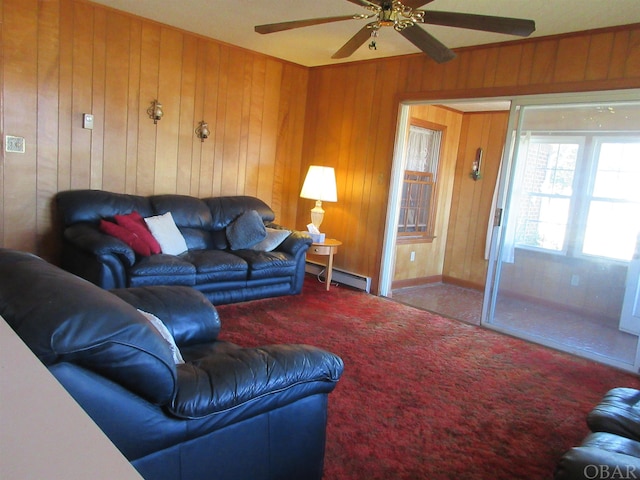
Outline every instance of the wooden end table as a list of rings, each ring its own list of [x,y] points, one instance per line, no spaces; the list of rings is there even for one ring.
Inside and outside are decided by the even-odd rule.
[[[321,243],[312,243],[312,244],[309,250],[309,254],[321,256],[327,256],[326,269],[326,290],[329,290],[331,282],[333,265],[333,256],[337,251],[342,242],[334,239],[325,239],[325,241]]]

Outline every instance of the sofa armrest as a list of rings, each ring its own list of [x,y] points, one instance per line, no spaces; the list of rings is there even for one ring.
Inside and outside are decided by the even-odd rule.
[[[172,414],[179,418],[195,419],[237,408],[239,412],[255,402],[268,402],[267,398],[281,395],[293,402],[302,392],[306,396],[317,393],[328,393],[334,389],[343,372],[344,365],[340,357],[322,349],[307,345],[269,345],[257,348],[244,348],[223,342],[213,344],[195,346],[182,352],[187,363],[177,366],[178,384],[176,394],[169,408]]]
[[[149,286],[110,290],[112,293],[138,309],[152,314],[159,318],[170,330],[178,346],[183,347],[196,344],[216,341],[221,325],[219,317],[215,308],[202,293],[190,287],[184,286]]]
[[[611,478],[637,478],[640,473],[640,458],[634,455],[621,452],[609,451],[593,447],[578,446],[571,449],[560,459],[555,471],[554,480],[587,480]]]
[[[312,243],[312,239],[306,232],[296,231],[295,230],[274,250],[291,254],[292,256],[297,257],[302,252],[306,252]],[[270,228],[284,228],[280,226],[271,223]]]
[[[88,223],[79,223],[67,227],[64,231],[64,239],[79,249],[88,252],[98,257],[108,255],[116,255],[128,266],[134,265],[136,259],[135,252],[130,247],[120,240],[110,235],[102,233],[95,225]]]

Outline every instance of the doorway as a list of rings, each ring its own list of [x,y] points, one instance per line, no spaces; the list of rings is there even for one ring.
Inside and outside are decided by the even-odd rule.
[[[513,101],[507,169],[503,178],[503,219],[494,232],[499,238],[490,265],[482,322],[485,326],[634,372],[638,371],[638,334],[640,330],[640,316],[622,317],[625,296],[634,312],[637,301],[638,273],[632,268],[638,255],[638,236],[640,232],[640,190],[636,187],[640,172],[640,102],[627,93],[601,93],[570,98],[564,97],[538,98]]]
[[[638,371],[638,337],[620,324],[623,296],[632,299],[627,309],[637,316],[640,311],[640,291],[637,286],[638,280],[629,267],[629,259],[619,258],[622,244],[636,261],[640,256],[633,227],[629,226],[622,235],[617,222],[606,227],[594,226],[599,212],[610,211],[611,204],[594,194],[595,178],[600,158],[626,142],[635,159],[633,134],[638,134],[639,118],[632,107],[622,107],[631,99],[638,98],[637,92],[602,92],[593,94],[497,99],[479,99],[480,104],[490,100],[513,101],[508,123],[509,141],[504,141],[505,150],[493,198],[495,205],[490,209],[504,212],[500,225],[487,230],[487,261],[476,252],[476,261],[486,261],[486,277],[481,280],[485,289],[480,308],[481,324],[487,327],[632,371]],[[547,217],[518,219],[511,214],[524,188],[514,183],[522,171],[517,161],[522,148],[515,142],[517,127],[535,127],[529,135],[531,145],[552,150],[568,143],[589,162],[579,166],[579,175],[572,176],[572,188],[583,193],[569,207],[559,208],[561,192],[555,191],[535,203],[527,192],[529,204],[535,204],[548,213]],[[546,110],[556,123],[540,118],[541,111],[556,103],[589,105],[596,109],[591,113],[609,118],[609,123],[601,123],[599,138],[585,133],[584,123],[566,120],[564,124],[556,124],[565,114],[559,111]],[[410,116],[410,105],[402,105],[400,109],[387,225],[398,225],[393,210],[399,190],[404,152],[402,142]],[[386,229],[380,289],[382,295],[392,296],[393,272],[398,252],[394,229]],[[558,220],[548,216],[550,212],[557,215],[562,211],[570,213],[570,225],[579,227],[563,247],[558,244]],[[509,236],[504,233],[515,225],[520,225],[519,246],[513,250],[516,261],[508,264],[503,257],[509,249]],[[620,204],[620,199],[611,199],[620,210],[640,218],[640,203],[632,194]],[[555,179],[554,189],[567,182],[565,165],[556,160],[556,167],[546,173]],[[486,231],[490,214],[476,220],[476,238],[481,228]],[[471,172],[469,159],[458,160],[457,169]],[[640,178],[632,166],[632,171],[620,170],[619,174],[626,178]],[[456,181],[470,182],[467,176],[456,171]],[[437,306],[428,310],[456,317]],[[552,259],[543,269],[540,254]],[[624,126],[612,123],[612,118],[628,120]],[[557,282],[565,282],[568,286],[562,294]],[[456,108],[456,101],[446,102],[447,108]],[[585,257],[590,257],[591,270],[585,266]],[[434,295],[442,303],[443,293]],[[540,107],[534,116],[533,104]],[[581,294],[584,305],[577,305]],[[563,296],[561,302],[551,294]],[[531,233],[534,224],[540,227]],[[601,173],[612,169],[600,168]],[[557,142],[548,141],[552,135]],[[603,285],[611,286],[606,292]],[[538,252],[547,249],[555,252]],[[526,245],[536,241],[541,244]]]

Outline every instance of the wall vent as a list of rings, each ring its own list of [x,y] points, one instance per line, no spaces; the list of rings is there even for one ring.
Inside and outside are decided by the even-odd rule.
[[[350,272],[334,268],[333,267],[332,278],[332,282],[347,285],[364,291],[370,293],[371,278]],[[323,280],[326,266],[322,264],[310,261],[307,261],[305,267],[306,272],[317,276],[320,275]]]

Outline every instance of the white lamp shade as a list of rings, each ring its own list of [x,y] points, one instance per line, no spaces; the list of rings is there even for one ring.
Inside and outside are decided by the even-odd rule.
[[[309,167],[300,195],[300,197],[315,200],[331,202],[337,202],[337,192],[334,167],[315,166],[313,165]]]

